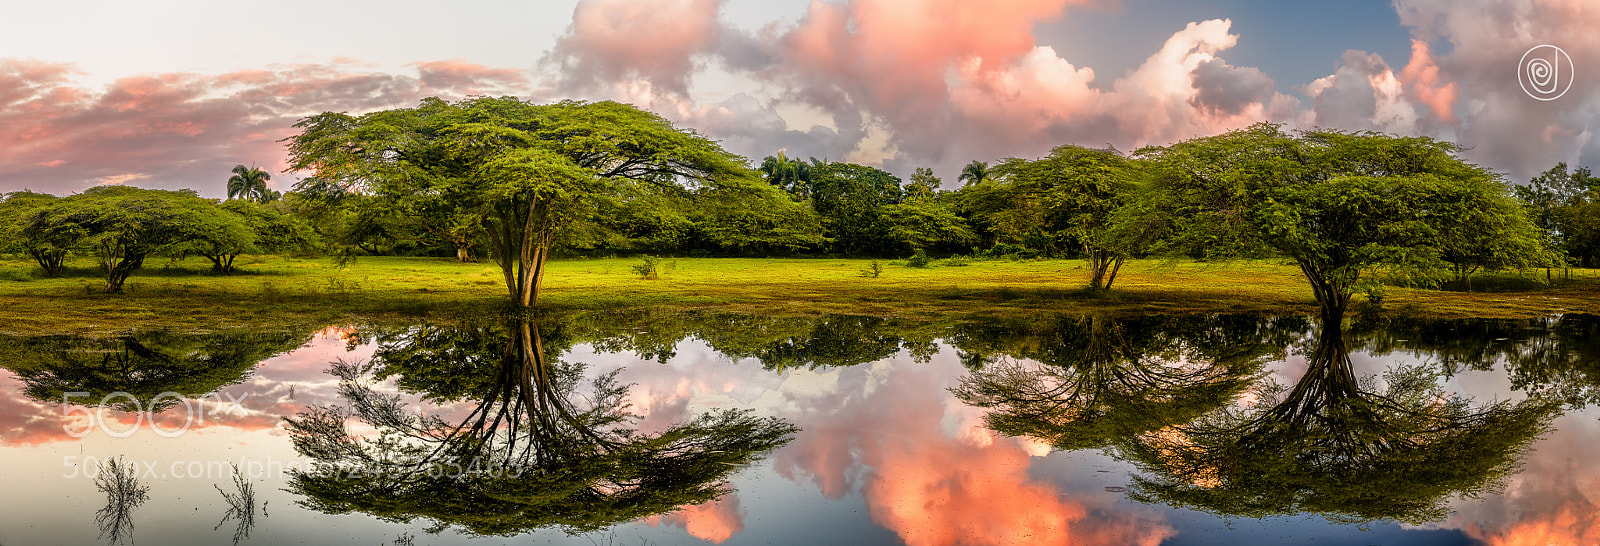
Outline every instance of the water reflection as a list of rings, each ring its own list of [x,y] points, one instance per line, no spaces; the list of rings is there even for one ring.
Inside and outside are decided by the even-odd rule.
[[[310,339],[310,332],[288,331],[267,332],[235,330],[212,333],[185,333],[146,331],[101,338],[70,336],[18,337],[0,336],[0,363],[24,383],[26,396],[45,402],[61,402],[67,393],[85,393],[74,395],[72,403],[94,405],[105,399],[109,409],[158,413],[184,401],[188,397],[199,397],[244,380],[257,363],[270,356],[298,348]]]
[[[100,530],[100,537],[112,544],[132,543],[132,533],[135,527],[132,513],[149,499],[150,488],[139,481],[137,465],[127,462],[119,457],[112,457],[100,464],[94,478],[95,487],[106,496],[105,506],[96,511],[95,521]]]
[[[1521,454],[1547,427],[1560,407],[1546,397],[1481,403],[1443,391],[1444,368],[1424,365],[1392,365],[1381,379],[1357,377],[1339,324],[1316,327],[1303,376],[1287,389],[1256,374],[1264,347],[1249,343],[1250,336],[1214,336],[1235,344],[1183,341],[1185,332],[1229,331],[1192,318],[1190,328],[1157,328],[1164,334],[1130,342],[1120,321],[1067,323],[1062,334],[1082,341],[1062,359],[1044,358],[1037,372],[1001,364],[972,373],[954,392],[977,405],[994,408],[987,421],[999,433],[1040,437],[1059,449],[1103,447],[1142,470],[1134,479],[1133,498],[1235,516],[1256,518],[1295,514],[1316,514],[1337,522],[1354,523],[1382,520],[1421,523],[1443,520],[1449,513],[1446,502],[1455,497],[1472,497],[1496,489],[1519,464]],[[1462,363],[1461,355],[1485,355],[1482,350],[1450,352],[1452,362]],[[1253,401],[1238,405],[1234,399],[1248,387]],[[1287,333],[1294,330],[1290,324],[1273,324]]]
[[[1514,388],[1564,402],[1574,407],[1600,403],[1600,316],[1571,314],[1541,318],[1516,320],[1477,319],[1421,320],[1387,316],[1361,318],[1352,322],[1350,332],[1358,346],[1376,354],[1407,352],[1437,360],[1447,374],[1465,370],[1487,370],[1498,364],[1503,365]]]
[[[729,493],[728,476],[788,441],[796,428],[778,419],[736,409],[712,411],[654,434],[640,431],[623,403],[627,390],[612,373],[599,376],[581,393],[584,365],[558,359],[566,342],[558,332],[548,345],[539,324],[525,319],[502,324],[411,328],[370,334],[381,346],[370,363],[339,362],[333,366],[345,405],[314,407],[285,421],[296,451],[321,463],[312,470],[293,473],[290,489],[304,496],[303,506],[326,513],[364,512],[390,521],[428,520],[439,530],[454,526],[476,535],[512,535],[552,526],[574,533],[595,531],[620,523],[712,501]],[[464,417],[451,419],[409,411],[398,396],[373,390],[371,379],[394,377],[400,387],[436,402],[472,401]],[[376,434],[353,434],[346,424],[350,416],[376,430]]]
[[[977,368],[952,391],[966,403],[991,410],[985,417],[986,425],[1002,434],[1040,438],[1059,451],[1106,447],[1123,438],[1186,423],[1226,405],[1260,379],[1265,363],[1282,358],[1286,347],[1304,327],[1305,320],[1239,315],[1215,315],[1200,317],[1143,317],[1118,320],[1102,316],[1060,317],[1037,324],[1010,328],[961,328],[953,338],[967,363]]]
[[[1393,316],[1353,316],[1342,333],[1301,318],[1253,315],[1047,316],[968,322],[849,316],[798,317],[628,311],[574,313],[531,320],[366,325],[328,330],[311,348],[251,369],[252,361],[299,346],[309,333],[225,332],[210,335],[145,332],[106,338],[0,338],[0,386],[53,404],[66,392],[130,392],[147,409],[160,392],[247,394],[248,419],[219,419],[207,434],[180,438],[95,439],[138,462],[165,470],[174,443],[206,451],[190,458],[303,454],[325,465],[289,478],[263,478],[252,492],[292,506],[253,532],[248,501],[216,518],[250,483],[152,478],[156,498],[140,517],[185,515],[193,508],[163,505],[171,498],[207,498],[190,533],[174,540],[165,525],[140,528],[142,541],[215,542],[233,528],[236,541],[332,543],[338,533],[458,530],[429,538],[440,543],[467,543],[471,536],[616,530],[626,541],[743,540],[798,543],[851,542],[863,533],[910,544],[1153,544],[1202,540],[1226,524],[1169,507],[1244,517],[1314,514],[1324,518],[1271,518],[1259,527],[1337,534],[1327,522],[1423,521],[1464,543],[1594,542],[1600,427],[1584,406],[1597,400],[1600,319],[1577,315],[1528,320],[1427,321]],[[19,454],[83,455],[61,431],[61,409],[16,396],[0,402],[0,441]],[[88,537],[3,542],[84,543],[94,538],[82,511],[71,513]],[[1527,446],[1561,410],[1569,413],[1530,456]],[[9,475],[6,485],[59,471],[48,464]],[[1414,531],[1380,523],[1392,533],[1367,542],[1415,539]],[[773,462],[733,475],[766,454]],[[286,424],[292,437],[259,429]],[[330,380],[325,363],[344,355]]]

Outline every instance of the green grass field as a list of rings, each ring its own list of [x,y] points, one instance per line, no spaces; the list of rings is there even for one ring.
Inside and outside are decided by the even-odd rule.
[[[676,309],[703,308],[782,314],[846,313],[925,318],[1022,314],[1040,312],[1172,313],[1242,311],[1282,313],[1313,313],[1315,304],[1295,267],[1273,261],[1206,263],[1141,260],[1126,264],[1110,294],[1084,292],[1085,262],[1079,260],[973,261],[966,265],[913,268],[888,261],[877,279],[862,276],[873,260],[839,259],[676,258],[663,261],[659,280],[641,280],[632,270],[639,258],[554,260],[545,282],[541,308],[557,310],[645,307]],[[493,263],[460,264],[448,259],[365,257],[342,269],[331,260],[269,257],[241,259],[241,271],[226,275],[210,275],[207,262],[153,260],[131,278],[123,295],[100,294],[104,282],[90,257],[78,259],[66,278],[42,278],[33,263],[15,258],[0,261],[0,332],[20,334],[107,332],[144,328],[206,329],[287,322],[324,323],[479,313],[499,309],[507,298],[499,271]],[[1546,284],[1520,278],[1488,277],[1476,282],[1490,291],[1463,292],[1390,287],[1384,308],[1395,312],[1438,317],[1520,317],[1562,312],[1600,312],[1600,270],[1572,270],[1572,281]]]

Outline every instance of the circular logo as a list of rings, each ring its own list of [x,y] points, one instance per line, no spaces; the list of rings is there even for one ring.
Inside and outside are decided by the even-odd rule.
[[[1518,71],[1519,84],[1530,97],[1542,101],[1554,100],[1565,94],[1574,80],[1574,68],[1570,56],[1559,47],[1551,45],[1539,45],[1527,50],[1519,62]]]

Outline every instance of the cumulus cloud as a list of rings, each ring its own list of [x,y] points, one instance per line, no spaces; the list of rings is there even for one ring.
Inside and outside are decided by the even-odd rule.
[[[639,78],[660,89],[679,95],[687,94],[689,77],[696,67],[696,56],[716,47],[720,30],[717,20],[719,0],[670,0],[646,2],[631,0],[583,0],[575,7],[569,32],[559,39],[554,49],[546,55],[542,62],[556,69],[561,90],[571,92],[594,91],[612,82]]]
[[[1299,101],[1278,92],[1272,79],[1255,68],[1231,66],[1217,55],[1237,42],[1228,20],[1199,21],[1179,30],[1135,72],[1115,81],[1098,81],[1093,69],[1077,65],[1051,47],[1036,44],[1033,26],[1059,19],[1086,2],[1067,0],[1015,0],[977,4],[955,0],[812,2],[797,22],[747,31],[718,22],[712,4],[650,17],[668,17],[692,30],[666,37],[660,50],[636,51],[614,30],[586,22],[597,12],[635,14],[641,9],[626,0],[582,1],[572,28],[549,59],[556,59],[554,78],[570,91],[578,87],[651,107],[723,141],[734,152],[756,158],[786,149],[792,156],[845,157],[881,164],[897,172],[928,165],[952,173],[969,160],[1042,154],[1055,145],[1071,142],[1129,148],[1218,132],[1263,120],[1292,120]],[[699,104],[683,92],[696,71],[712,63],[762,84],[762,95],[740,94],[716,104]],[[631,21],[618,15],[606,21]],[[809,120],[795,110],[814,113]]]
[[[0,128],[0,176],[0,187],[66,194],[96,185],[129,183],[158,188],[198,188],[203,194],[220,195],[229,169],[235,164],[258,164],[276,174],[286,167],[281,139],[294,134],[293,123],[301,117],[323,111],[359,112],[411,105],[426,95],[458,98],[475,94],[532,94],[525,73],[455,61],[418,63],[416,75],[369,72],[347,63],[293,65],[212,75],[181,73],[128,76],[100,88],[75,83],[72,65],[0,58]],[[268,183],[284,190],[289,182],[285,176]]]
[[[1368,129],[1431,136],[1463,144],[1468,159],[1509,174],[1513,181],[1523,181],[1561,161],[1592,165],[1600,163],[1600,145],[1592,139],[1600,118],[1600,73],[1588,67],[1600,66],[1600,36],[1592,32],[1600,23],[1600,5],[1580,0],[1499,0],[1464,4],[1445,0],[1398,0],[1395,5],[1402,24],[1410,28],[1413,36],[1411,58],[1398,74],[1377,55],[1356,51],[1346,53],[1336,73],[1305,86],[1316,106],[1301,118],[1304,123],[1344,129]],[[1527,96],[1518,83],[1517,66],[1525,51],[1540,44],[1559,45],[1571,56],[1576,70],[1569,94],[1547,103]]]
[[[1190,104],[1207,110],[1214,114],[1235,115],[1243,113],[1251,105],[1269,102],[1276,90],[1273,80],[1257,69],[1250,67],[1239,68],[1231,66],[1221,59],[1213,59],[1199,63],[1193,72],[1192,86],[1197,90]]]
[[[1403,85],[1386,62],[1378,55],[1352,50],[1345,53],[1335,74],[1314,81],[1306,86],[1305,92],[1315,100],[1311,113],[1311,125],[1351,130],[1372,130],[1389,132],[1414,133],[1417,128],[1418,114],[1412,103],[1407,99]]]

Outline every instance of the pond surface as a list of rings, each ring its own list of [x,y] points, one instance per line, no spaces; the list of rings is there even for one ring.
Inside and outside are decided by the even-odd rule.
[[[0,484],[0,544],[700,544],[1600,544],[1600,421],[1600,316],[1570,315],[1542,319],[1429,321],[1362,317],[1330,330],[1307,318],[1234,315],[1115,317],[1060,316],[954,324],[846,316],[795,318],[722,314],[625,312],[463,323],[341,326],[315,331],[141,332],[119,337],[0,338],[0,459],[7,463]]]

